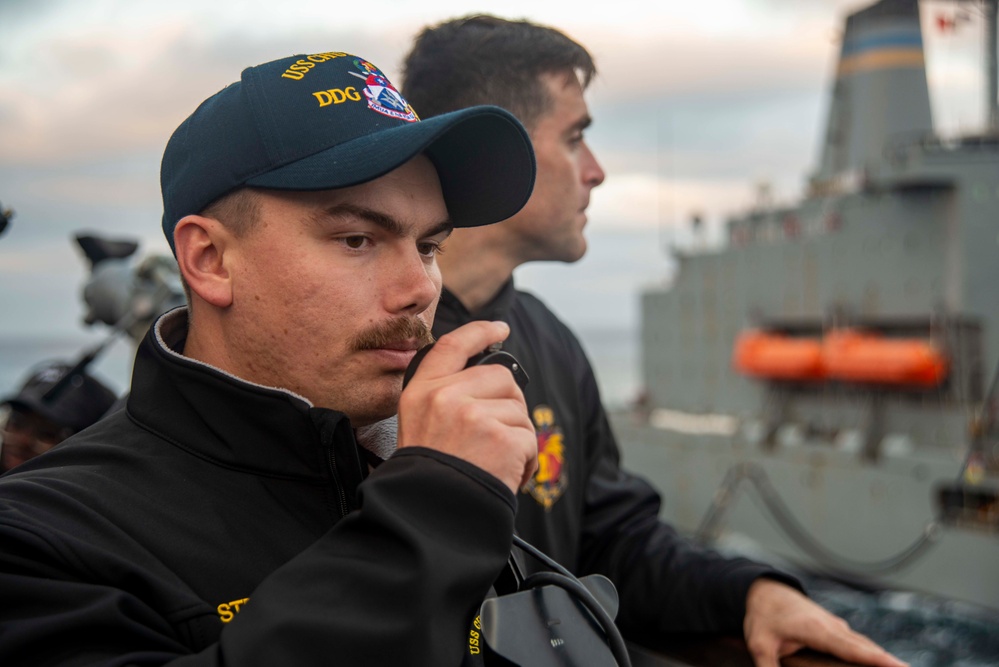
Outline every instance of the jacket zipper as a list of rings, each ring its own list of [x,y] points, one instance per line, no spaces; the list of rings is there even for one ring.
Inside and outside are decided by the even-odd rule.
[[[344,518],[348,513],[346,495],[343,489],[343,485],[337,472],[335,456],[333,450],[333,446],[331,434],[327,433],[324,438],[326,447],[327,459],[331,475],[340,505],[340,518]]]

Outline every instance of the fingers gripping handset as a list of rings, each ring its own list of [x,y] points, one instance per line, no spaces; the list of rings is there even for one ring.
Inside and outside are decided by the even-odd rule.
[[[399,417],[399,446],[422,445],[446,451],[474,463],[504,481],[514,493],[530,479],[537,466],[537,440],[522,392],[529,379],[516,358],[500,349],[510,329],[502,322],[471,322],[416,353],[404,375]],[[492,651],[508,659],[508,663],[540,666],[577,665],[632,667],[626,648],[613,620],[617,607],[617,595],[612,582],[596,575],[601,581],[580,582],[567,570],[515,535],[513,543],[553,568],[554,572],[539,572],[526,580],[512,556],[510,564],[518,590],[485,600],[480,610],[485,642]],[[550,627],[559,624],[563,643],[553,643]],[[589,591],[591,585],[602,591],[602,600]],[[584,606],[571,602],[574,597]]]
[[[406,372],[399,410],[399,447],[422,446],[445,452],[474,464],[500,479],[515,493],[533,475],[537,465],[537,447],[534,427],[530,420],[522,391],[527,382],[527,375],[515,358],[497,348],[510,332],[506,323],[481,321],[467,324],[442,337],[434,344],[417,353]]]
[[[502,350],[502,342],[492,344],[486,349],[468,359],[465,368],[488,364],[497,364],[507,367],[513,375],[516,382],[523,392],[530,379],[514,356]],[[404,390],[419,366],[423,358],[434,346],[433,342],[420,349],[411,361],[404,375],[403,382]]]

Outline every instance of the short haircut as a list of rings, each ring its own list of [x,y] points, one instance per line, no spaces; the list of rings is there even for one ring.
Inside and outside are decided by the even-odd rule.
[[[530,130],[550,107],[552,101],[540,77],[545,74],[563,74],[577,77],[584,90],[596,73],[594,61],[586,49],[556,29],[522,20],[508,20],[489,15],[478,14],[450,20],[425,28],[417,37],[411,50],[404,60],[402,91],[418,114],[426,118],[474,105],[489,104],[500,106],[511,112]]]
[[[242,187],[225,194],[208,205],[199,215],[217,220],[237,237],[243,236],[248,232],[258,223],[260,216],[260,202],[254,189],[249,187]],[[188,306],[192,305],[192,296],[190,287],[181,272],[180,279]]]
[[[241,236],[248,232],[257,223],[260,213],[260,203],[253,188],[243,187],[230,192],[210,203],[200,214],[204,217],[216,219],[237,236]]]

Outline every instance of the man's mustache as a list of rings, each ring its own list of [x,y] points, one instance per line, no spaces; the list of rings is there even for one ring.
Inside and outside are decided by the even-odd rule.
[[[434,342],[434,338],[428,325],[419,318],[398,318],[376,324],[369,329],[361,332],[354,336],[351,342],[351,348],[356,351],[381,348],[405,341],[415,340],[420,348]]]

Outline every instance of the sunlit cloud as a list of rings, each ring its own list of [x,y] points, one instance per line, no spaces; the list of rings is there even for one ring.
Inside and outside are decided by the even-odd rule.
[[[640,173],[626,173],[609,178],[592,196],[589,217],[595,228],[605,229],[626,228],[649,228],[686,227],[696,215],[703,220],[710,215],[721,217],[739,212],[754,203],[755,195],[752,185],[744,181],[727,180],[713,181],[659,179],[654,174]]]
[[[233,32],[210,34],[196,21],[177,16],[140,33],[123,33],[105,28],[81,34],[74,33],[46,38],[27,72],[7,78],[10,84],[0,88],[0,165],[62,164],[119,155],[130,155],[152,149],[161,152],[171,132],[201,101],[237,79],[243,67],[298,52],[329,50],[329,44],[348,37],[335,31],[301,41],[286,33],[248,40]],[[351,47],[374,60],[379,56],[396,60],[394,49],[387,49],[369,33],[355,32],[349,36]],[[378,43],[378,48],[363,48]]]

